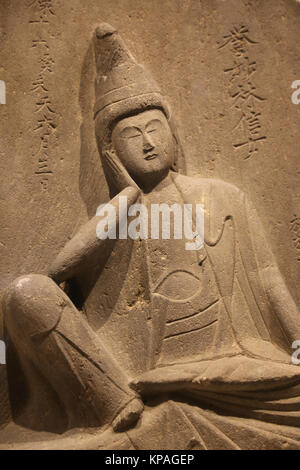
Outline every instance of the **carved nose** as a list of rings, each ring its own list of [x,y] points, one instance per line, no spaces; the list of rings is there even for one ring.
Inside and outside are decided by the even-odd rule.
[[[147,134],[143,136],[143,148],[145,154],[147,152],[154,149],[154,146],[151,140]]]

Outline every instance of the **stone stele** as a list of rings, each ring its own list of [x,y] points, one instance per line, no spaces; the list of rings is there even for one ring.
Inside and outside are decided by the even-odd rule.
[[[1,159],[1,296],[0,443],[2,449],[300,449],[300,366],[295,345],[300,339],[299,289],[300,231],[299,187],[300,109],[300,49],[299,45],[300,3],[295,0],[202,0],[101,0],[0,1]],[[118,227],[135,220],[132,213],[122,218],[119,206],[121,199],[148,209],[149,225],[152,204],[176,205],[179,211],[197,204],[204,208],[204,243],[195,250],[186,250],[186,238],[145,237],[136,222],[137,237],[99,238],[99,205],[110,202]]]

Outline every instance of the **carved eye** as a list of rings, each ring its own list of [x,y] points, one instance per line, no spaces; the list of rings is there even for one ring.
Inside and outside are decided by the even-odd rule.
[[[142,135],[140,130],[137,128],[133,126],[127,127],[125,127],[121,132],[121,137],[124,139],[131,139],[140,137]]]
[[[201,280],[193,274],[187,271],[183,270],[176,270],[166,275],[159,283],[155,290],[155,292],[171,300],[184,300],[188,299],[192,297],[199,291],[202,286]]]
[[[128,136],[128,139],[131,139],[136,138],[141,136],[141,134],[134,134],[136,135],[132,135]]]
[[[161,127],[162,125],[160,121],[156,119],[149,122],[148,123],[146,127],[146,132],[149,133],[157,132]]]

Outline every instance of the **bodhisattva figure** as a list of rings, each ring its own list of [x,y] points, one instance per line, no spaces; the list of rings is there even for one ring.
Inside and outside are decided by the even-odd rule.
[[[200,250],[186,250],[185,239],[129,239],[98,239],[96,230],[100,217],[96,215],[66,245],[53,262],[48,276],[32,274],[18,278],[7,290],[4,297],[4,318],[8,349],[9,383],[15,421],[31,429],[61,433],[76,428],[98,428],[96,448],[149,449],[300,449],[300,368],[291,363],[291,344],[300,337],[300,315],[277,267],[255,211],[245,194],[234,186],[220,180],[190,177],[177,172],[181,150],[169,107],[156,83],[145,69],[136,62],[114,28],[102,23],[97,29],[94,37],[97,69],[95,116],[96,137],[103,166],[112,196],[111,203],[117,210],[120,196],[126,196],[129,204],[140,203],[149,208],[154,204],[202,204],[205,212],[204,243]]]

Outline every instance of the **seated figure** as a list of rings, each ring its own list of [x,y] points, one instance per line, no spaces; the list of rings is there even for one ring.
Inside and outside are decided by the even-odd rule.
[[[117,208],[121,196],[127,196],[129,205],[138,202],[149,208],[154,204],[202,204],[205,212],[203,246],[198,250],[186,250],[184,239],[98,239],[96,231],[100,216],[96,215],[66,245],[51,265],[48,276],[32,274],[18,278],[7,289],[3,299],[5,332],[8,339],[8,360],[10,391],[16,422],[31,429],[62,434],[75,428],[100,429],[84,446],[96,448],[151,449],[300,449],[300,368],[291,363],[291,345],[300,335],[300,316],[277,267],[255,211],[245,194],[234,186],[220,180],[190,177],[177,172],[181,151],[170,109],[159,88],[147,71],[135,61],[116,31],[111,25],[102,24],[97,28],[94,41],[97,65],[95,120],[96,137],[103,166],[112,196],[111,204]],[[71,447],[71,438],[63,437],[54,446]]]

